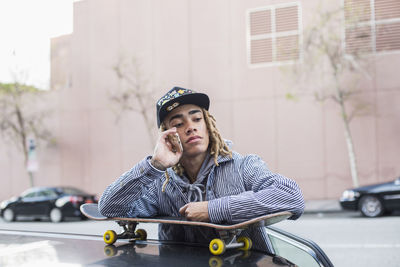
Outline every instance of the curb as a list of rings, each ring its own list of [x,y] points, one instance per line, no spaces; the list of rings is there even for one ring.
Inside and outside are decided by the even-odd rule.
[[[311,200],[305,201],[305,207],[304,214],[309,214],[328,213],[342,213],[346,211],[341,208],[339,201],[336,199],[330,199],[326,200]]]

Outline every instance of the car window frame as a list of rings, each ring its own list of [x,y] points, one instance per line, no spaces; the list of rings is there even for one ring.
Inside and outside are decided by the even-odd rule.
[[[280,239],[284,238],[286,240],[283,240],[300,249],[304,251],[312,257],[313,257],[319,266],[330,267],[334,266],[326,254],[315,242],[305,238],[300,237],[291,233],[285,231],[273,226],[265,227],[268,235],[271,235]],[[300,247],[297,243],[301,244],[304,247]]]

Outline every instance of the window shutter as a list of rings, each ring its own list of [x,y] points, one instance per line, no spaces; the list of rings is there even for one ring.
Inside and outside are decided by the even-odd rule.
[[[293,36],[277,37],[276,48],[277,46],[276,56],[276,60],[279,61],[283,61],[294,60],[299,58],[299,43],[298,34]]]
[[[299,36],[300,32],[299,27],[299,3],[291,3],[261,8],[248,12],[249,16],[248,20],[249,26],[249,53],[249,63],[252,64],[284,62],[290,62],[299,59]]]
[[[263,11],[258,11],[250,13],[250,25],[251,35],[254,36],[254,35],[267,34],[271,33],[271,11],[269,10],[261,10]]]
[[[400,18],[400,1],[398,0],[375,0],[375,20],[382,20],[387,19]]]
[[[379,52],[396,50],[400,50],[400,0],[345,0],[346,39],[345,40],[347,53],[367,52]]]
[[[345,0],[344,4],[346,28],[345,35],[346,53],[350,54],[365,53],[372,52],[373,49],[372,42],[371,26],[367,25],[361,27],[359,24],[371,21],[371,9],[370,0]]]
[[[400,50],[400,22],[395,23],[378,25],[377,24],[376,31],[376,51],[379,52],[383,51]]]
[[[375,20],[377,21],[376,32],[376,51],[378,52],[383,51],[400,50],[400,0],[375,0]],[[387,23],[379,23],[379,21],[385,22],[386,19]]]
[[[293,35],[277,37],[276,42],[276,60],[279,61],[295,60],[299,58],[299,36],[298,32]],[[298,6],[292,6],[290,7],[276,8],[276,33],[298,31],[299,27],[298,22],[299,21],[298,14]]]
[[[272,53],[272,38],[265,37],[262,39],[251,39],[251,53],[250,60],[251,64],[254,64],[266,62],[272,62],[273,58]],[[261,35],[271,34],[272,29],[271,28],[272,23],[271,20],[271,10],[263,10],[261,11],[257,11],[250,13],[250,33],[252,37],[256,36]]]
[[[276,12],[276,32],[294,31],[298,30],[299,27],[298,22],[298,6],[293,6],[289,7],[277,8],[275,14]]]
[[[344,2],[345,16],[346,24],[350,24],[358,22],[366,22],[371,20],[371,7],[370,0],[345,0]]]
[[[272,53],[272,40],[273,39],[269,38],[268,39],[252,40],[251,43],[251,62],[252,64],[268,62],[272,62],[273,58]]]
[[[361,27],[363,26],[359,27],[355,27],[347,28],[346,31],[346,53],[350,54],[367,53],[372,52],[372,43],[371,28],[372,27],[368,26]]]

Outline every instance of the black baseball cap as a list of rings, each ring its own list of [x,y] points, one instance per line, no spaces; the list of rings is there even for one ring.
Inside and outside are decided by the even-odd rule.
[[[159,128],[161,124],[170,111],[177,107],[181,105],[188,104],[193,104],[208,110],[210,102],[209,98],[206,94],[202,93],[198,93],[193,90],[179,87],[174,87],[158,100],[156,104],[157,116],[157,124]]]

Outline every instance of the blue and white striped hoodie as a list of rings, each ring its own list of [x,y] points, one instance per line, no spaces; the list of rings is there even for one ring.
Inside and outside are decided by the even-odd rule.
[[[224,156],[219,156],[218,160],[219,166],[213,164],[206,179],[190,184],[188,178],[178,176],[171,168],[167,169],[170,179],[163,193],[162,186],[166,178],[165,173],[154,168],[150,163],[150,156],[141,161],[111,184],[104,192],[99,201],[99,210],[104,216],[113,217],[129,217],[180,216],[179,209],[189,202],[203,199],[196,192],[203,191],[203,195],[208,203],[208,209],[210,222],[232,224],[259,216],[282,211],[289,211],[294,215],[289,219],[297,219],[304,211],[304,200],[300,189],[296,182],[279,174],[271,172],[261,158],[255,155],[249,155],[243,156],[233,150],[232,157]],[[160,225],[159,239],[201,243],[207,243],[218,236],[214,229],[202,227],[196,228],[185,226]],[[252,240],[254,249],[273,253],[268,236],[263,228],[250,228],[240,234],[248,237]]]

